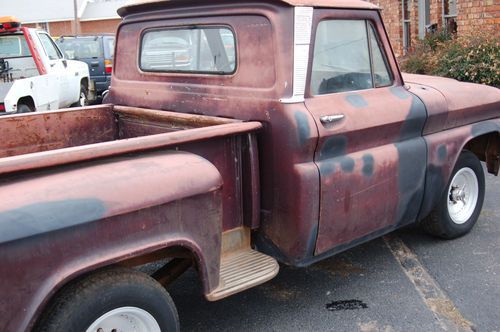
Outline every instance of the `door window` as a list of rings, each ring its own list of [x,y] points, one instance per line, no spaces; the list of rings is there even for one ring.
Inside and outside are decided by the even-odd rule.
[[[370,45],[371,47],[373,62],[373,73],[374,87],[381,87],[388,86],[392,84],[392,76],[387,63],[387,59],[381,48],[381,44],[378,39],[376,32],[371,24],[369,24]]]
[[[54,42],[50,36],[45,33],[40,33],[39,32],[38,37],[43,46],[43,48],[45,51],[50,60],[58,60],[63,58],[62,54],[61,53]]]
[[[50,36],[44,33],[39,33],[38,35],[41,42],[46,53],[50,60],[55,60],[62,59],[63,57],[61,53],[53,41]]]
[[[319,23],[317,30],[314,51],[311,78],[311,94],[318,95],[340,92],[360,90],[392,85],[392,77],[387,65],[387,59],[380,46],[376,33],[371,24],[364,20],[327,20]]]

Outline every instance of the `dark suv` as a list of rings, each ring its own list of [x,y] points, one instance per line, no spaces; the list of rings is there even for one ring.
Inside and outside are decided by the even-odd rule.
[[[97,96],[101,96],[105,91],[109,89],[111,78],[113,63],[115,36],[112,34],[101,34],[97,35],[89,35],[67,36],[62,36],[55,41],[59,47],[64,53],[67,59],[73,59],[83,61],[87,63],[89,67],[90,78],[95,82],[95,87]]]

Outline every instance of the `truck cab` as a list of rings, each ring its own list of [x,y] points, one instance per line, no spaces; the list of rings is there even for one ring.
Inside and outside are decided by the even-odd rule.
[[[63,55],[48,33],[42,30],[22,27],[20,22],[16,18],[3,16],[0,20],[0,112],[4,114],[51,110],[68,107],[74,104],[85,105],[91,87],[88,68],[85,63],[65,59]]]

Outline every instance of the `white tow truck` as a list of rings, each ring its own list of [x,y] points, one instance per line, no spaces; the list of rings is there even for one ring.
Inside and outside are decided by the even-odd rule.
[[[20,21],[13,17],[0,17],[0,114],[24,113],[36,111],[51,110],[73,106],[83,106],[89,103],[89,91],[93,90],[89,75],[89,70],[87,64],[80,61],[66,60],[48,33],[42,30],[22,27]]]

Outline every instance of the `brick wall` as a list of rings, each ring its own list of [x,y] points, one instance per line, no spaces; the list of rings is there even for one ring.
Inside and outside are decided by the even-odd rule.
[[[496,0],[470,0],[466,1],[462,0],[457,3],[458,14],[457,18],[458,32],[459,35],[467,35],[474,34],[478,32],[482,32],[495,35],[496,37],[500,37],[500,1]]]
[[[103,33],[116,33],[117,28],[121,21],[121,19],[111,19],[113,20],[90,21],[80,22],[80,32],[88,34]]]
[[[476,34],[480,31],[500,38],[500,0],[457,0],[457,10],[458,14],[457,18],[458,34],[463,36]],[[396,55],[398,57],[403,55],[403,38],[402,15],[402,0],[367,0],[382,8],[382,16],[390,39]],[[411,45],[415,46],[418,41],[419,32],[418,15],[418,0],[408,0],[410,15]],[[442,0],[429,0],[430,14],[430,24],[436,24],[440,30],[443,26],[443,17]]]
[[[51,36],[53,37],[57,37],[63,35],[69,35],[73,34],[73,21],[63,21],[61,22],[53,22],[49,23],[49,31]]]
[[[403,32],[401,22],[402,22],[401,13],[401,2],[392,0],[371,0],[371,2],[377,4],[382,10],[382,17],[390,40],[395,53],[398,57],[402,55],[403,51],[403,37],[402,39]]]
[[[79,22],[79,34],[84,34],[115,33],[119,24],[121,21],[121,19],[109,19],[111,20],[89,21]],[[48,29],[52,37],[57,37],[63,35],[74,35],[73,21],[61,21],[57,22],[52,22],[48,23]],[[23,26],[33,28],[42,28],[42,24],[31,23],[33,24],[23,24]]]

